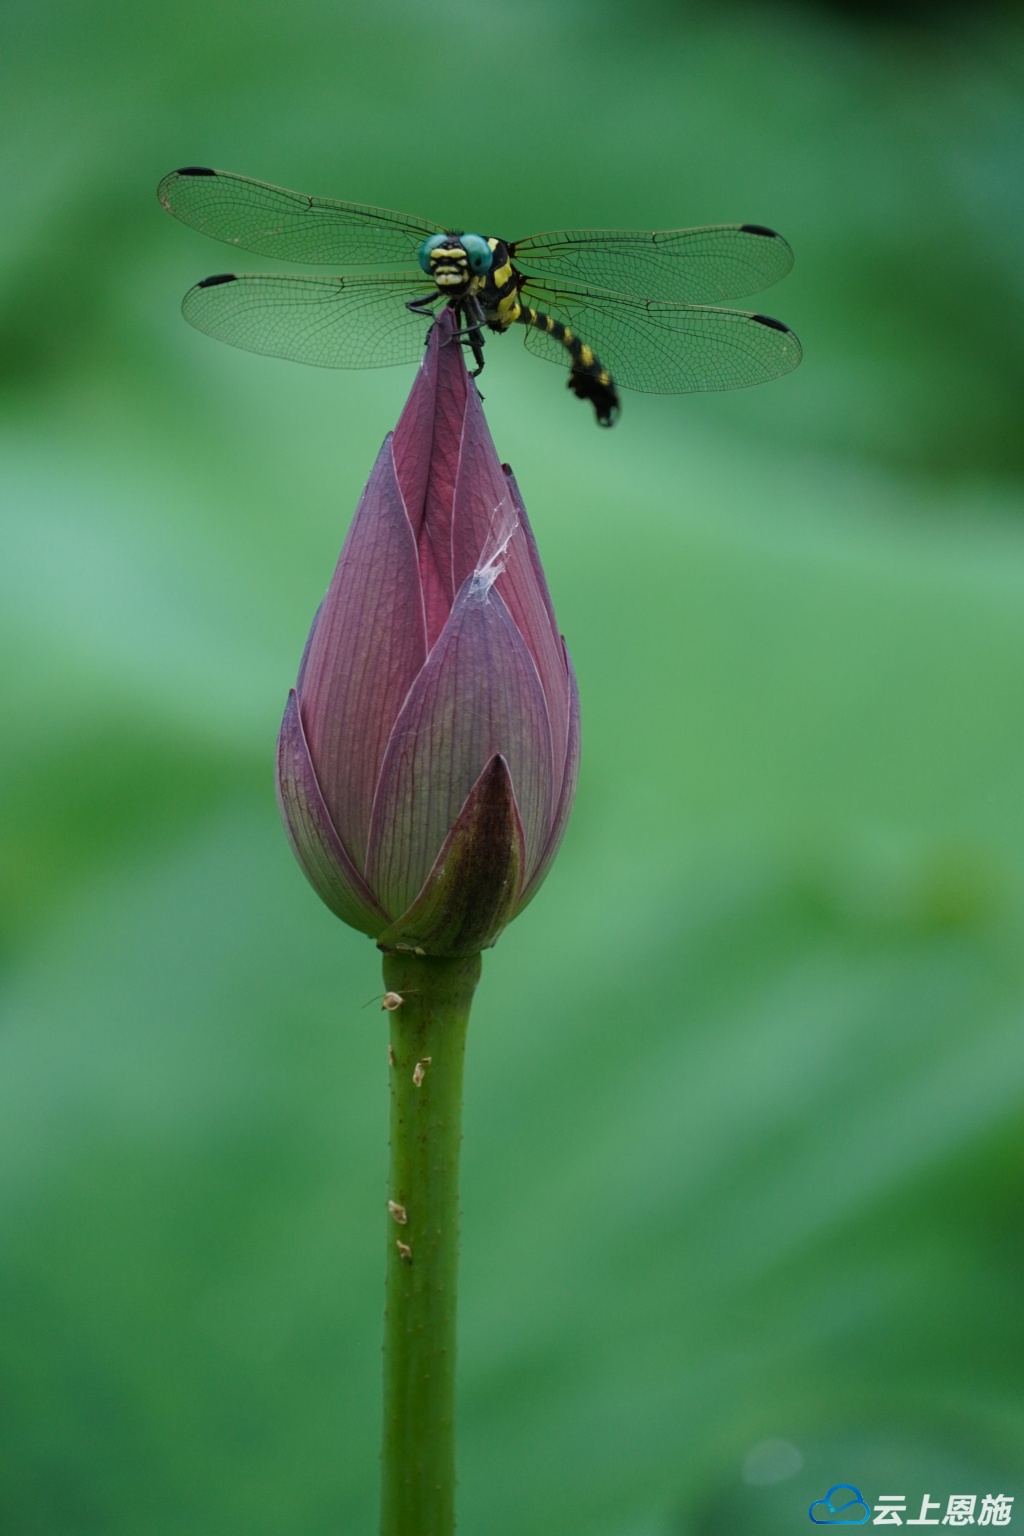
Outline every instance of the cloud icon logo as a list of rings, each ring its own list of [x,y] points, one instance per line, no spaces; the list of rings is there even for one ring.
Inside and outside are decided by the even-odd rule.
[[[870,1511],[859,1490],[853,1485],[836,1484],[830,1489],[823,1499],[817,1500],[809,1507],[809,1516],[812,1522],[823,1525],[863,1525],[870,1519]]]

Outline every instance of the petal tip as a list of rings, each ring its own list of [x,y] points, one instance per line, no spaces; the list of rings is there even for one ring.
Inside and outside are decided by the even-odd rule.
[[[484,769],[470,793],[422,889],[406,913],[377,938],[381,949],[408,949],[436,957],[467,957],[493,945],[510,919],[519,896],[523,862],[523,836],[507,761],[497,753]]]

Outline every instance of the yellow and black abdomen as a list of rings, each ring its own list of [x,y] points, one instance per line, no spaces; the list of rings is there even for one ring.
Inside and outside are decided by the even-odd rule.
[[[594,407],[598,423],[603,426],[613,425],[620,411],[619,397],[611,374],[589,346],[580,340],[570,328],[554,317],[526,306],[520,306],[516,321],[549,336],[564,348],[570,358],[570,372],[568,386],[579,398],[590,400]]]
[[[489,328],[499,332],[507,331],[514,323],[523,324],[549,336],[566,351],[570,367],[569,386],[579,398],[591,400],[599,425],[612,426],[620,410],[618,394],[610,373],[590,347],[579,339],[569,327],[554,317],[521,304],[520,292],[525,280],[514,266],[506,243],[492,238],[487,241],[493,252],[492,266],[483,281],[479,297]]]

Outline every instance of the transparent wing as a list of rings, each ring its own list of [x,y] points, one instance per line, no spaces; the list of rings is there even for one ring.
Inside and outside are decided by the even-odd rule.
[[[423,296],[423,274],[408,273],[337,277],[254,275],[226,275],[207,279],[187,292],[181,308],[186,319],[199,330],[245,350],[322,367],[361,368],[416,362],[422,355],[430,318],[407,310],[405,301]]]
[[[172,172],[161,181],[157,193],[162,206],[182,222],[226,243],[273,258],[343,267],[416,263],[419,244],[440,228],[417,218],[364,205],[311,197],[238,175],[196,167]]]
[[[700,228],[654,232],[584,230],[538,234],[514,243],[514,262],[523,272],[533,272],[544,279],[564,277],[619,293],[679,302],[713,303],[758,292],[780,280],[793,267],[793,253],[785,240],[772,230],[756,225],[723,225]]]
[[[745,387],[762,383],[793,370],[803,355],[797,336],[781,322],[753,313],[637,298],[529,280],[522,292],[532,306],[561,320],[597,354],[620,386],[650,393],[677,393]],[[565,349],[548,334],[531,328],[526,330],[526,346],[539,355],[565,366],[569,362]]]

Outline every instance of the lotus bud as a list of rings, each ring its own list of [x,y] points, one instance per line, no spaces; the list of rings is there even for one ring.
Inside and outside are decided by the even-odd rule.
[[[511,471],[497,457],[449,310],[442,310],[402,417],[381,449],[312,629],[279,735],[276,784],[283,821],[299,863],[322,900],[343,920],[374,938],[380,947],[442,957],[470,956],[491,945],[533,896],[548,871],[566,826],[575,790],[579,755],[579,703],[572,666],[558,629],[527,515]]]

